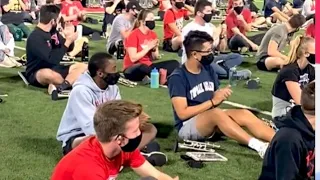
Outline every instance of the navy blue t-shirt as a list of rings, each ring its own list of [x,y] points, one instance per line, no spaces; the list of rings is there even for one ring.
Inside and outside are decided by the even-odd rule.
[[[200,74],[193,74],[188,71],[184,65],[179,68],[175,69],[173,73],[169,76],[168,81],[168,86],[169,90],[170,98],[177,97],[186,97],[188,106],[193,106],[201,104],[213,98],[213,92],[217,90],[219,86],[219,82],[218,77],[210,65],[202,68]],[[175,122],[175,127],[179,130],[181,129],[183,121],[179,118],[174,108],[173,107]]]
[[[274,13],[272,9],[273,7],[277,7],[280,11],[282,11],[282,7],[288,2],[285,0],[279,0],[279,2],[277,2],[274,0],[267,0],[265,6],[264,11],[264,15],[265,17],[269,17]]]

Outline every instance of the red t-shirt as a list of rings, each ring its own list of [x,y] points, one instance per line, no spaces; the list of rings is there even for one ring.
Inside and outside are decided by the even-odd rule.
[[[315,25],[314,24],[310,24],[307,28],[306,31],[306,35],[311,37],[315,38]]]
[[[164,15],[164,21],[163,19],[164,27],[164,39],[172,39],[174,36],[174,32],[170,29],[169,24],[173,23],[175,22],[179,30],[181,31],[183,27],[183,23],[184,17],[188,16],[188,11],[185,9],[181,9],[176,11],[172,9],[167,9]]]
[[[79,1],[72,1],[72,3],[69,3],[65,1],[61,3],[62,5],[61,14],[68,16],[71,16],[79,13],[79,12],[84,10],[83,6],[82,5]],[[76,26],[79,24],[79,21],[77,20],[73,20],[72,23],[75,27]]]
[[[119,172],[121,166],[129,166],[133,168],[139,167],[145,162],[145,158],[141,155],[139,150],[135,150],[134,152],[130,153],[122,152],[114,158],[110,160],[105,157],[103,153],[102,148],[96,137],[90,137],[76,148],[60,160],[54,170],[51,180],[112,180],[116,178]]]
[[[238,20],[236,14],[232,11],[227,15],[226,19],[227,31],[227,37],[228,39],[232,37],[234,34],[232,30],[232,28],[237,27],[240,31],[241,33],[245,35],[246,33],[242,22]],[[242,15],[244,19],[248,24],[252,22],[251,11],[249,9],[245,8],[244,8],[241,14],[243,14]]]
[[[141,52],[147,43],[149,41],[157,39],[157,36],[155,32],[151,30],[148,31],[147,34],[143,34],[140,30],[139,28],[134,29],[131,33],[126,39],[124,44],[126,49],[130,47],[132,47],[137,48],[137,52]],[[138,61],[135,63],[147,64],[145,65],[150,66],[152,63],[152,51],[151,51],[148,53]],[[135,64],[131,61],[128,53],[126,53],[123,63],[123,68],[124,70],[133,65]]]

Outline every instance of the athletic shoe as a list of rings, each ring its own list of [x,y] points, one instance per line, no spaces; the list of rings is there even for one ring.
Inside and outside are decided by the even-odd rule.
[[[237,74],[236,75],[238,80],[246,80],[251,78],[252,72],[250,70],[246,69],[242,70],[237,71]]]
[[[142,80],[142,84],[145,85],[146,85],[150,84],[150,80],[151,81],[149,77],[147,76],[145,76]]]
[[[157,151],[153,151],[155,152],[147,153],[141,152],[141,156],[142,154],[148,162],[154,166],[158,166],[160,167],[166,164],[168,160],[166,155],[164,153]]]
[[[263,159],[265,155],[267,149],[269,145],[269,143],[264,143],[264,145],[259,147],[261,148],[258,150],[258,152],[259,156]]]
[[[21,59],[17,57],[8,57],[11,62],[17,66],[15,67],[20,67],[23,65],[17,61],[17,60]]]
[[[55,85],[51,84],[48,86],[48,94],[50,95],[54,92],[52,91],[57,91],[57,87]]]
[[[5,56],[4,60],[1,62],[0,63],[0,67],[11,68],[16,67],[16,64],[15,63],[11,61],[9,57]]]

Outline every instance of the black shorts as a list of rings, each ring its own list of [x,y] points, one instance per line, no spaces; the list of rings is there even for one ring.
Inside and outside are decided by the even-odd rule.
[[[256,64],[258,69],[264,71],[269,71],[266,66],[265,64],[265,60],[270,56],[265,55],[267,56],[262,56],[257,62]]]
[[[63,78],[64,79],[66,78],[69,73],[70,65],[66,66],[61,65],[57,65],[53,67],[52,66],[51,70],[56,72],[60,74]],[[47,86],[45,85],[40,84],[36,78],[36,73],[39,71],[35,71],[35,72],[30,74],[27,78],[28,82],[32,85],[37,87],[41,87],[42,88]]]
[[[63,149],[63,155],[67,155],[70,151],[71,153],[72,148],[72,144],[75,139],[79,137],[83,137],[86,136],[86,135],[82,133],[82,134],[77,135],[72,137],[67,141],[65,146],[61,149]]]
[[[165,39],[163,42],[163,50],[169,52],[178,52],[180,48],[176,49],[178,50],[173,50],[172,47],[172,39]]]

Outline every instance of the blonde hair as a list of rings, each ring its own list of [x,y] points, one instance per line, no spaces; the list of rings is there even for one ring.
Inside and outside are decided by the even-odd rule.
[[[315,42],[314,38],[310,37],[305,37],[301,35],[299,35],[290,43],[291,47],[289,54],[288,53],[289,61],[288,60],[287,64],[291,64],[296,62],[298,59],[302,57],[307,50],[308,48],[309,43],[313,43]]]

